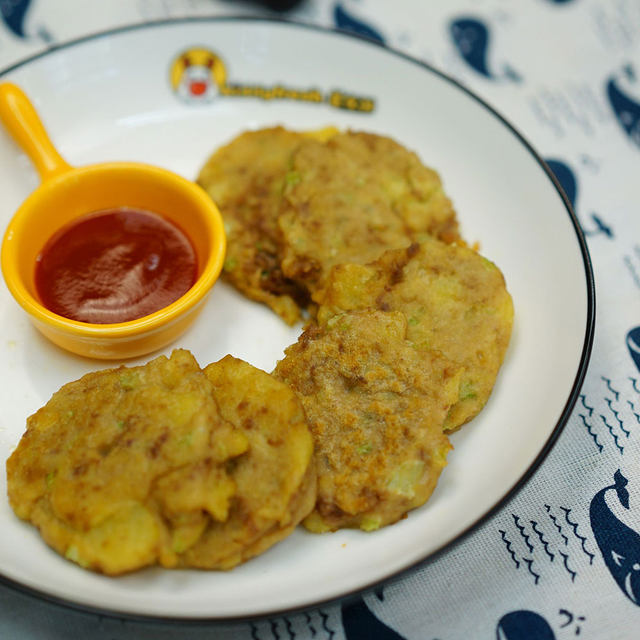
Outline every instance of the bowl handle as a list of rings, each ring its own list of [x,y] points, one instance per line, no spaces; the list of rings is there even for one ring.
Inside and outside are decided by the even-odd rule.
[[[62,157],[53,145],[35,108],[21,89],[12,83],[0,83],[0,119],[18,144],[28,155],[39,173],[41,180],[45,181],[72,168]]]

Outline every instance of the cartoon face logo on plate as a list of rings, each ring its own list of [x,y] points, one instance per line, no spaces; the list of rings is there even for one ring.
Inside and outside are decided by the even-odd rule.
[[[226,70],[223,62],[217,55],[208,49],[194,47],[184,51],[177,56],[172,63],[170,71],[170,79],[173,90],[182,99],[189,102],[210,102],[218,93],[219,88],[226,84]]]

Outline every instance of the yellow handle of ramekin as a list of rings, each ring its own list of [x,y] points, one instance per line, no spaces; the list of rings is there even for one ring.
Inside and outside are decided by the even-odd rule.
[[[43,182],[72,168],[57,151],[50,139],[35,108],[21,89],[12,83],[0,83],[0,119],[7,130],[32,161],[38,172]]]

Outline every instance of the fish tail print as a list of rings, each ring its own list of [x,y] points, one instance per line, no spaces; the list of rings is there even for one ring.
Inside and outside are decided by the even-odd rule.
[[[584,231],[586,235],[594,235],[600,232],[610,238],[614,237],[613,229],[607,224],[596,214],[592,212],[591,217],[596,226],[596,230],[591,232]]]
[[[510,65],[506,65],[504,69],[504,77],[514,82],[515,83],[519,83],[523,80],[521,75],[514,69]]]
[[[342,605],[342,621],[346,640],[366,640],[370,639],[381,640],[404,640],[404,638],[379,620],[369,609],[362,598],[358,598],[356,601]]]
[[[606,92],[609,103],[619,124],[628,137],[636,146],[640,147],[640,103],[630,96],[620,87],[616,78],[613,77],[608,80],[606,87]]]
[[[350,14],[344,7],[342,3],[338,2],[334,7],[334,22],[337,28],[383,43],[384,43],[384,38],[375,28]]]
[[[623,506],[627,509],[629,509],[629,493],[626,488],[628,481],[621,473],[619,468],[614,474],[614,487],[619,500]]]
[[[24,25],[26,15],[32,0],[13,0],[8,2],[0,2],[0,12],[3,22],[12,33],[18,37],[25,38],[26,36]]]

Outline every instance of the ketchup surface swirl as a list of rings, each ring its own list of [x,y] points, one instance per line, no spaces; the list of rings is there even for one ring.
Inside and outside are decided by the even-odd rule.
[[[35,287],[43,305],[56,314],[78,321],[99,324],[119,323],[143,317],[171,304],[189,290],[197,278],[197,258],[190,240],[177,226],[155,213],[129,208],[120,208],[87,214],[52,235],[37,257],[35,273]]]

